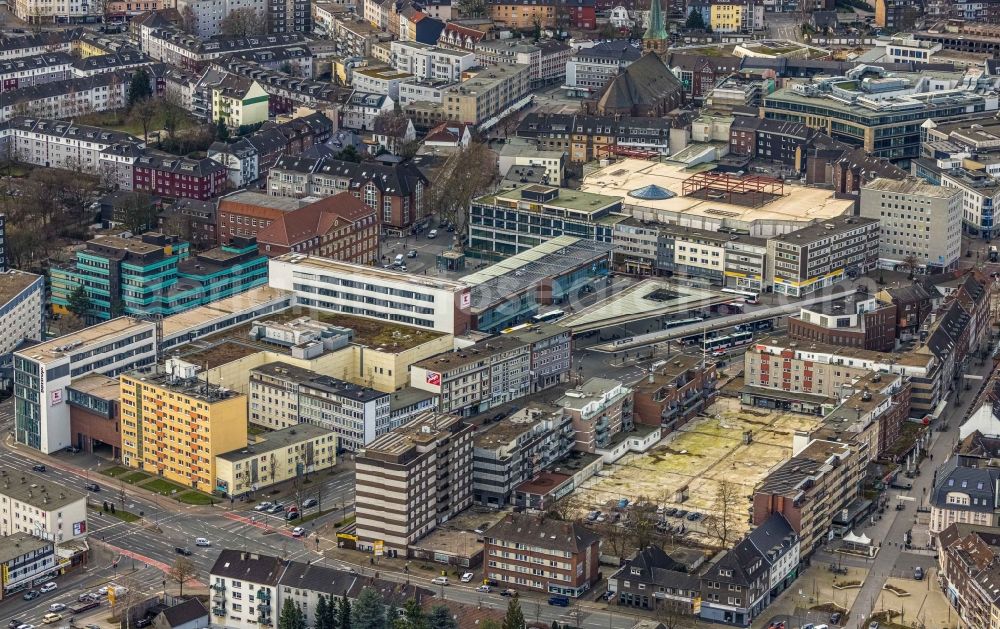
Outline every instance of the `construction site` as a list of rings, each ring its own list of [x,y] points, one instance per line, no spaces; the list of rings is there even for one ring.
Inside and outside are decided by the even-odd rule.
[[[729,530],[739,537],[749,530],[748,513],[753,490],[771,470],[791,458],[793,434],[797,431],[809,431],[820,425],[820,418],[778,411],[742,408],[736,398],[720,398],[703,413],[669,435],[646,453],[630,455],[607,467],[577,490],[576,498],[583,511],[604,510],[609,506],[646,501],[665,507],[702,515],[696,520],[681,518],[686,530],[696,534],[705,531],[706,522],[728,512]],[[726,505],[719,505],[722,481],[728,481],[732,490]]]

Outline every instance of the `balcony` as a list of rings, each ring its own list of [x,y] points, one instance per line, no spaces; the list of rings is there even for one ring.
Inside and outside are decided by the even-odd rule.
[[[212,611],[213,616],[226,617],[226,610],[224,606],[213,606]]]
[[[258,603],[258,613],[264,616],[269,616],[271,612],[271,606],[267,603]]]
[[[267,603],[271,600],[271,596],[268,590],[261,589],[257,591],[256,597],[258,599],[256,600]]]
[[[211,588],[217,592],[225,592],[226,588],[224,583],[220,582],[216,582],[211,585]]]

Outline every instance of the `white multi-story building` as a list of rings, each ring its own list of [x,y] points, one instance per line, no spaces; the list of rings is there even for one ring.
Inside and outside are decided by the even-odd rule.
[[[224,549],[210,570],[209,585],[211,626],[235,629],[256,629],[267,626],[276,626],[280,614],[278,582],[285,569],[285,562],[278,558],[230,549]]]
[[[128,134],[56,119],[42,119],[17,116],[0,130],[0,141],[4,154],[10,154],[19,162],[92,174],[105,173],[110,174],[124,168],[131,174],[137,151],[143,146],[142,141]],[[124,176],[121,182],[121,189],[130,189],[132,185],[131,176]]]
[[[472,504],[472,426],[464,423],[458,416],[426,413],[408,424],[382,436],[368,446],[356,459],[356,522],[357,546],[359,550],[372,550],[378,542],[391,555],[398,553],[406,554],[409,546]]]
[[[627,40],[615,40],[575,50],[566,64],[566,76],[563,88],[571,95],[586,96],[600,91],[609,80],[641,56],[642,50],[631,45]]]
[[[48,118],[72,118],[81,115],[124,107],[127,102],[127,95],[132,73],[128,71],[114,71],[95,75],[45,83],[7,92],[0,108],[0,122],[5,122],[16,116],[23,115]]]
[[[182,16],[189,15],[193,34],[199,37],[211,37],[221,34],[223,20],[234,11],[241,9],[248,9],[256,12],[261,25],[265,23],[268,7],[268,0],[177,0],[176,7]]]
[[[16,17],[22,21],[35,24],[62,22],[81,22],[89,17],[98,15],[98,3],[89,3],[85,0],[58,0],[54,2],[50,0],[17,0],[13,3],[12,10]]]
[[[273,430],[282,429],[306,422],[337,434],[339,448],[351,451],[358,451],[376,438],[396,427],[390,420],[390,394],[357,385],[283,362],[272,362],[251,370],[249,384],[250,423]]]
[[[411,78],[399,83],[399,104],[404,107],[414,102],[423,102],[441,104],[446,90],[454,82],[444,79],[421,79]]]
[[[121,317],[18,351],[14,352],[15,436],[18,442],[46,453],[52,453],[73,444],[70,428],[70,411],[65,399],[67,387],[73,378],[92,373],[99,373],[112,376],[154,363],[156,354],[156,323]]]
[[[39,476],[10,469],[0,469],[0,534],[4,536],[25,533],[49,540],[57,544],[87,536],[87,515],[86,496],[60,482],[55,482]]]
[[[459,82],[462,78],[462,73],[476,65],[476,57],[474,53],[448,49],[412,41],[401,42],[394,40],[391,44],[392,58],[391,63],[393,67],[402,72],[406,72],[420,79],[443,79],[452,82]]]
[[[414,78],[411,74],[387,68],[358,68],[353,71],[351,81],[354,88],[359,92],[389,96],[394,101],[399,101],[400,83]]]
[[[879,220],[880,229],[880,265],[891,270],[911,257],[930,271],[948,271],[957,267],[961,253],[963,194],[961,188],[937,186],[915,179],[897,180],[880,178],[863,185],[860,196],[860,216]]]
[[[323,258],[292,253],[270,259],[269,280],[271,287],[294,292],[298,304],[325,310],[408,325],[453,334],[464,334],[468,331],[471,300],[471,288],[460,282],[341,262]]]
[[[42,276],[17,270],[10,270],[0,275],[0,330],[4,330],[0,341],[0,367],[9,367],[13,351],[26,340],[41,340],[44,328],[45,298],[45,284]],[[6,246],[0,233],[0,250]]]
[[[62,80],[73,76],[74,57],[64,52],[50,53],[12,59],[0,62],[0,93],[6,92],[33,85]]]

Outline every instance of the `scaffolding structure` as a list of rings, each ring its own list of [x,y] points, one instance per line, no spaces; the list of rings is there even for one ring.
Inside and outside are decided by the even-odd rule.
[[[600,159],[605,157],[614,156],[651,160],[657,160],[660,156],[659,152],[623,146],[611,145],[600,145],[595,147],[595,159]]]
[[[708,200],[723,200],[727,203],[757,208],[777,197],[783,196],[785,186],[781,180],[756,175],[744,176],[708,171],[693,175],[682,182],[682,196],[694,196]]]

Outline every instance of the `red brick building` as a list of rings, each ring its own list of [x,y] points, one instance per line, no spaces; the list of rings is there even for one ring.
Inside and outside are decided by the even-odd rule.
[[[351,194],[343,192],[280,215],[258,233],[257,239],[261,254],[272,257],[291,252],[302,253],[358,264],[372,264],[377,262],[379,226],[376,212]]]
[[[235,236],[258,237],[263,230],[285,215],[298,209],[303,206],[302,202],[294,198],[277,197],[249,191],[240,191],[227,195],[219,200],[218,213],[218,239],[220,245],[227,245]]]
[[[167,155],[148,154],[140,157],[134,162],[133,179],[133,189],[168,198],[187,198],[201,200],[206,200],[222,194],[226,188],[228,172],[225,166],[209,158],[197,159]]]
[[[788,317],[788,336],[793,339],[813,341],[828,344],[878,351],[891,351],[895,348],[896,332],[896,305],[879,302],[876,298],[865,293],[858,293],[836,300],[801,308],[799,315]]]
[[[67,388],[66,399],[70,412],[71,444],[88,453],[96,453],[107,458],[118,458],[121,453],[121,436],[119,428],[119,408],[120,387],[117,379],[98,374],[91,374],[77,379]]]
[[[527,514],[510,514],[484,533],[484,562],[484,577],[497,580],[504,587],[577,597],[588,591],[599,580],[599,537],[577,522],[568,522]]]

